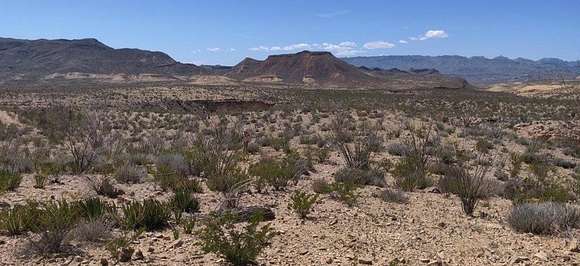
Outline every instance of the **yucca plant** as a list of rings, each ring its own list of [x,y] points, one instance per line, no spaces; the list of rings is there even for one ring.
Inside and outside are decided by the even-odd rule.
[[[5,191],[13,191],[20,186],[20,184],[22,180],[22,175],[18,173],[11,171],[3,169],[0,169],[0,192]]]
[[[3,210],[0,214],[0,230],[5,231],[9,235],[20,235],[27,232],[31,231],[35,231],[39,228],[38,222],[41,211],[37,202],[28,202],[24,205],[17,205],[10,209]]]
[[[41,174],[36,174],[35,176],[34,174],[34,179],[35,183],[33,187],[39,189],[43,189],[45,186],[48,179],[48,176]]]
[[[134,201],[126,204],[122,206],[123,219],[123,223],[126,228],[135,230],[142,229],[149,231],[161,229],[167,226],[171,216],[171,211],[165,204],[153,199],[147,199],[142,202]]]
[[[93,197],[95,198],[90,198],[82,200],[75,202],[78,213],[79,211],[79,216],[87,220],[92,221],[96,220],[102,217],[106,214],[111,212],[112,206],[105,201],[104,201],[99,198]]]

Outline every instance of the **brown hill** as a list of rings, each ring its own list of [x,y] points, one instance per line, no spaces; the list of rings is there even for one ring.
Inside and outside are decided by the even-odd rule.
[[[316,52],[305,51],[294,54],[272,55],[263,61],[247,58],[231,69],[226,75],[229,77],[245,81],[265,81],[280,82],[298,84],[313,84],[327,86],[342,86],[346,87],[359,86],[367,86],[381,83],[380,79],[368,74],[349,64],[335,57],[330,52]]]

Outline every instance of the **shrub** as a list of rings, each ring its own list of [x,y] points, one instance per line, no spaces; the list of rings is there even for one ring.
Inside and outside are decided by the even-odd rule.
[[[520,154],[516,153],[511,153],[510,156],[511,168],[509,169],[510,177],[514,178],[519,176],[519,175],[521,171],[523,160]]]
[[[0,192],[5,191],[13,191],[20,186],[20,184],[22,180],[22,175],[14,172],[2,169],[0,169]]]
[[[334,176],[336,182],[346,182],[355,184],[360,185],[372,185],[381,187],[385,184],[383,172],[377,169],[372,168],[368,169],[364,169],[350,168],[345,167],[337,171]]]
[[[77,224],[72,231],[74,238],[79,241],[90,242],[101,242],[111,237],[111,231],[112,229],[110,225],[106,220],[102,219],[97,219],[95,220],[87,221],[83,221]]]
[[[393,203],[397,203],[401,204],[406,203],[408,202],[408,198],[405,193],[399,190],[392,189],[388,188],[386,188],[378,195],[381,199],[387,202]]]
[[[567,204],[550,202],[545,202],[543,203],[527,203],[513,206],[511,211],[507,219],[511,227],[516,231],[537,234],[550,234],[580,227],[580,210],[577,208]]]
[[[400,143],[392,143],[388,145],[386,149],[389,154],[397,156],[405,156],[409,154],[411,152],[410,151],[409,147],[404,144]]]
[[[314,179],[311,186],[313,191],[316,193],[321,194],[326,194],[332,192],[332,187],[328,182],[323,179]]]
[[[263,249],[269,245],[269,241],[273,238],[275,234],[268,224],[258,229],[260,218],[255,216],[246,226],[237,231],[233,225],[236,218],[229,214],[221,216],[214,216],[207,220],[205,224],[205,228],[201,230],[198,234],[201,241],[201,247],[204,252],[210,252],[222,257],[229,263],[236,266],[242,266],[256,263],[256,259]]]
[[[293,210],[301,219],[305,219],[310,212],[313,206],[317,201],[319,195],[309,195],[302,191],[296,191],[291,197],[291,202],[289,206],[289,209]]]
[[[439,186],[442,191],[452,193],[457,195],[460,197],[462,204],[462,208],[465,214],[472,216],[478,201],[490,195],[490,182],[486,179],[486,175],[490,167],[478,165],[471,169],[466,169],[461,166],[450,167],[444,177],[440,181]]]
[[[289,160],[278,161],[271,159],[263,159],[258,162],[250,166],[248,171],[250,175],[257,177],[257,185],[261,188],[264,184],[271,186],[276,190],[280,190],[286,187],[289,181],[295,179],[298,174],[295,165],[290,163]]]
[[[140,183],[147,173],[146,172],[143,168],[133,164],[128,163],[118,168],[115,174],[115,178],[118,182],[132,184]]]
[[[478,140],[475,146],[476,150],[480,152],[481,153],[488,153],[489,151],[489,150],[493,149],[493,144],[487,140],[482,138]]]
[[[39,229],[38,221],[41,213],[41,209],[39,208],[39,204],[35,202],[28,202],[24,205],[17,205],[12,208],[4,210],[0,212],[0,229],[5,232],[9,235],[21,235],[21,234]]]
[[[33,187],[39,189],[43,189],[45,186],[47,182],[48,178],[48,176],[43,174],[38,174],[34,175],[34,181],[35,183]]]
[[[147,199],[142,202],[134,201],[126,204],[122,206],[123,222],[125,228],[134,230],[143,229],[147,231],[152,231],[162,229],[167,226],[171,216],[171,211],[165,204],[153,199]]]
[[[247,146],[246,151],[251,154],[257,154],[260,150],[260,145],[254,142],[250,142]]]
[[[362,169],[368,169],[370,165],[371,150],[366,143],[362,142],[356,142],[352,148],[350,144],[337,142],[336,145],[342,157],[346,164],[349,168]]]
[[[177,221],[181,221],[181,213],[185,212],[188,213],[193,213],[199,211],[200,206],[199,205],[199,201],[188,191],[183,189],[179,189],[174,192],[174,194],[169,203],[175,215]]]
[[[175,173],[178,177],[186,177],[189,173],[189,166],[184,156],[180,154],[161,154],[157,159],[155,164],[157,168],[166,168],[166,171]]]
[[[336,199],[346,204],[347,204],[347,206],[351,207],[355,205],[358,199],[358,194],[356,191],[357,188],[355,184],[351,183],[336,182],[332,184],[332,192],[331,196]]]
[[[63,252],[66,238],[78,220],[78,215],[74,205],[64,200],[60,201],[53,201],[46,204],[40,214],[38,222],[40,226],[40,238],[36,240],[31,240],[29,244],[29,250],[37,254],[45,255]]]
[[[116,198],[120,195],[124,194],[124,191],[121,190],[117,188],[112,184],[111,180],[107,177],[102,177],[104,178],[96,179],[89,179],[90,185],[93,190],[99,195],[111,198]]]
[[[85,219],[89,221],[94,221],[101,218],[107,214],[112,213],[113,207],[106,202],[100,199],[101,198],[90,198],[78,201],[74,203],[76,209],[80,217]]]
[[[412,191],[417,188],[422,189],[431,186],[432,182],[427,175],[427,170],[425,167],[424,161],[420,161],[417,157],[411,156],[406,156],[401,159],[398,163],[396,163],[392,172],[395,179],[396,186],[405,191]]]
[[[550,179],[538,180],[530,178],[524,179],[519,178],[515,179],[511,179],[508,181],[504,190],[504,196],[516,203],[523,203],[537,201],[543,202],[547,201],[560,202],[566,202],[572,199],[572,198],[567,189],[562,185]]]

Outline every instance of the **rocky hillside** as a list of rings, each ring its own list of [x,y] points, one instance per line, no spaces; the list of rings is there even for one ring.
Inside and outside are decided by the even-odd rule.
[[[0,38],[0,80],[31,80],[46,78],[47,75],[54,74],[80,73],[101,74],[126,74],[130,75],[147,74],[188,75],[202,72],[201,68],[191,64],[183,64],[176,61],[166,54],[161,52],[155,52],[136,49],[114,49],[94,39],[66,40],[27,40]]]
[[[471,83],[480,85],[484,85],[503,82],[518,81],[530,81],[552,79],[559,80],[563,78],[569,79],[573,79],[580,76],[580,61],[570,62],[557,59],[541,59],[536,61],[522,58],[512,59],[504,57],[496,57],[491,59],[483,57],[439,56],[414,56],[380,56],[343,58],[343,60],[356,66],[364,66],[370,68],[378,67],[384,69],[396,68],[405,70],[412,69],[420,69],[431,68],[439,70],[441,73],[459,76],[464,78]]]

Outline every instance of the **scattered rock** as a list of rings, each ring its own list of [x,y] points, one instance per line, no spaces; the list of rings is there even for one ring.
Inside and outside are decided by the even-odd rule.
[[[546,261],[548,260],[548,255],[543,251],[541,251],[539,252],[535,254],[534,253],[534,258],[537,258],[541,260]]]
[[[132,256],[134,252],[134,249],[130,247],[126,247],[128,248],[122,248],[119,254],[119,261],[122,262],[128,262],[130,261]]]
[[[580,253],[580,247],[577,240],[572,240],[569,245],[569,251],[578,253],[579,251]]]
[[[239,209],[235,209],[219,210],[217,214],[222,214],[226,212],[229,212],[235,215],[237,218],[235,222],[239,223],[243,222],[247,222],[251,220],[255,215],[262,215],[262,221],[271,221],[275,219],[275,214],[272,209],[266,207],[256,206],[249,206],[251,207],[246,207]]]
[[[373,259],[369,257],[362,257],[358,259],[358,262],[361,264],[368,265],[372,265],[373,263]]]
[[[173,243],[172,248],[178,248],[182,247],[184,242],[180,239],[181,240],[177,240]]]
[[[141,250],[137,250],[133,256],[133,259],[136,260],[143,260],[144,258],[144,256]]]
[[[430,193],[441,193],[441,192],[438,187],[432,186],[433,187],[428,187],[424,189],[423,188],[423,192]]]
[[[100,263],[101,266],[108,266],[108,260],[105,258],[101,258]]]
[[[515,256],[517,257],[513,257],[511,261],[511,264],[520,263],[525,262],[523,261],[528,261],[529,259],[528,257],[522,256]]]

